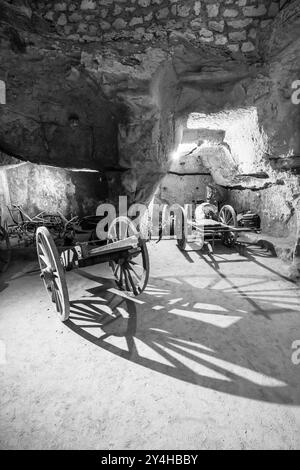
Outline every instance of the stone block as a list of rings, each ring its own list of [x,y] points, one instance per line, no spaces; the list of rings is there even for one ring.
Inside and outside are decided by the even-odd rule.
[[[122,12],[122,7],[118,5],[115,5],[113,13],[113,16],[117,16],[121,14]]]
[[[255,47],[253,43],[251,42],[246,42],[244,43],[243,43],[241,48],[242,52],[246,52],[245,53],[254,51],[255,49]]]
[[[153,12],[151,11],[144,17],[144,21],[147,22],[152,20],[153,16]]]
[[[227,18],[230,17],[234,17],[238,16],[239,13],[238,10],[232,9],[225,9],[223,15],[223,16]]]
[[[252,5],[254,6],[247,6],[243,8],[243,14],[247,17],[255,17],[264,16],[267,12],[266,7],[263,5],[256,6]]]
[[[127,24],[127,23],[124,19],[120,18],[119,18],[115,20],[112,25],[114,28],[114,29],[118,30],[122,30],[122,29],[126,28]]]
[[[88,24],[84,23],[80,23],[78,26],[77,31],[79,33],[86,33],[88,30]]]
[[[197,19],[195,19],[191,21],[190,25],[192,29],[193,30],[197,30],[201,29],[203,23],[201,19],[199,18]]]
[[[227,44],[228,40],[226,36],[225,35],[217,34],[215,36],[215,44],[218,45],[223,45]]]
[[[140,5],[140,6],[145,8],[150,6],[151,2],[151,0],[138,0],[138,5]]]
[[[83,10],[92,10],[96,9],[97,5],[95,1],[93,0],[82,0],[80,8]]]
[[[167,7],[160,9],[157,13],[156,11],[155,17],[156,15],[157,19],[164,19],[168,17],[169,13],[169,9]]]
[[[53,21],[54,16],[54,12],[53,11],[49,11],[45,14],[44,18],[47,20]]]
[[[212,43],[214,39],[213,36],[211,37],[200,37],[200,41],[206,43]]]
[[[252,19],[248,18],[247,19],[239,20],[237,20],[227,21],[228,26],[235,29],[243,29],[248,26],[248,25],[252,23]]]
[[[208,25],[211,30],[218,32],[223,32],[224,30],[224,26],[225,24],[223,20],[219,22],[215,21],[209,21]]]
[[[102,10],[101,8],[100,15],[102,19],[103,17],[103,19],[107,17],[108,13],[108,9],[104,8]]]
[[[133,17],[129,23],[129,26],[134,26],[138,25],[143,24],[143,18],[141,17]]]
[[[209,30],[205,28],[202,28],[199,32],[200,36],[205,37],[212,37],[213,35],[212,31]]]
[[[227,46],[229,50],[231,50],[233,52],[238,52],[240,49],[238,44],[231,44]]]
[[[178,16],[183,17],[188,17],[190,12],[190,6],[188,5],[182,5],[177,7],[177,12]]]
[[[105,21],[100,21],[99,24],[100,28],[102,31],[106,31],[110,29],[111,28],[111,24],[109,22]]]
[[[208,17],[217,17],[219,13],[219,5],[213,4],[207,4],[206,7],[208,15]]]
[[[61,26],[65,26],[67,23],[67,18],[65,14],[63,12],[59,17],[57,21],[57,25]]]
[[[232,41],[241,41],[246,40],[247,36],[246,31],[239,31],[237,32],[233,32],[229,33],[229,39]]]
[[[196,16],[199,16],[201,11],[201,1],[197,0],[198,1],[195,1],[193,9]]]
[[[72,13],[69,17],[69,21],[72,22],[80,22],[82,18],[82,17],[79,13],[76,12]]]
[[[256,39],[257,33],[256,29],[252,28],[253,29],[250,29],[249,33],[249,37],[253,39]]]
[[[63,12],[67,10],[67,6],[65,2],[62,2],[55,4],[54,8],[56,12],[57,11]]]

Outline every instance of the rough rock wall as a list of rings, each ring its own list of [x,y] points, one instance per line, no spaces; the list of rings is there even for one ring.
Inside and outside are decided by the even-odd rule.
[[[107,190],[105,181],[100,181],[98,172],[69,171],[64,169],[28,163],[24,163],[16,166],[4,167],[0,168],[0,205],[3,209],[3,217],[8,216],[6,206],[13,204],[21,204],[26,212],[31,216],[33,216],[43,210],[51,213],[58,211],[62,212],[65,216],[76,215],[82,216],[88,214],[94,214],[100,201],[105,197]]]
[[[299,2],[292,1],[278,16],[268,33],[261,42],[261,51],[265,61],[268,65],[267,75],[259,80],[255,80],[250,87],[249,98],[256,106],[259,122],[267,139],[267,149],[260,162],[257,161],[256,168],[262,168],[270,175],[266,181],[267,185],[266,189],[255,192],[246,190],[242,191],[231,191],[230,199],[239,210],[251,209],[257,211],[262,219],[263,230],[273,236],[289,237],[297,242],[300,235],[300,179],[299,175],[300,161],[300,138],[299,134],[300,122],[300,105],[293,102],[292,95],[295,91],[292,86],[293,82],[300,79],[300,6]]]
[[[206,111],[219,110],[229,102],[234,107],[239,94],[235,84],[242,78],[256,73],[250,63],[223,50],[207,45],[192,46],[181,38],[174,38],[172,42],[151,45],[142,43],[133,44],[120,41],[109,45],[91,44],[69,41],[57,36],[51,25],[32,10],[26,10],[26,2],[14,7],[1,0],[0,61],[0,79],[5,80],[7,87],[7,104],[0,107],[0,150],[20,159],[62,167],[93,168],[104,172],[108,180],[111,200],[119,194],[128,194],[130,202],[149,200],[156,186],[169,169],[171,152],[176,148],[181,119],[189,107]],[[192,94],[188,82],[194,73],[200,81]]]
[[[219,184],[231,187],[260,188],[280,183],[284,177],[282,170],[291,170],[296,171],[299,166],[298,156],[300,152],[299,128],[300,124],[300,107],[292,103],[293,82],[299,79],[300,73],[300,3],[294,0],[288,3],[278,15],[266,33],[262,36],[259,49],[261,62],[251,76],[243,77],[230,85],[226,76],[223,77],[223,83],[216,82],[214,87],[205,82],[198,72],[189,74],[187,86],[183,91],[176,108],[186,115],[182,122],[184,127],[198,132],[194,140],[197,150]],[[243,174],[255,174],[266,173],[266,179],[241,178]],[[204,129],[212,135],[202,137]],[[190,105],[187,110],[183,109],[190,100]]]
[[[175,152],[172,161],[169,172],[162,180],[158,189],[155,194],[155,201],[170,205],[177,203],[182,205],[206,199],[206,188],[208,185],[214,183],[212,177],[207,169],[203,165],[199,157],[191,155],[180,155]]]
[[[297,178],[290,176],[289,180],[287,180],[280,186],[272,186],[266,189],[253,191],[249,190],[232,190],[228,192],[229,196],[229,201],[238,212],[246,210],[252,210],[259,214],[261,218],[261,226],[264,233],[276,237],[287,237],[295,243],[296,242],[298,227],[298,219],[297,214],[300,210],[299,199],[299,182]]]
[[[186,39],[202,43],[214,44],[218,46],[224,45],[233,51],[251,52],[255,50],[257,31],[260,28],[264,29],[277,14],[280,6],[279,0],[221,0],[86,0],[54,0],[46,2],[36,2],[38,11],[42,14],[45,19],[54,23],[58,32],[70,40],[78,40],[84,42],[93,42],[100,41],[108,42],[121,39],[131,39],[135,41],[143,41],[164,40],[179,32],[184,35]]]
[[[294,92],[292,83],[300,78],[300,5],[298,1],[291,1],[283,8],[267,31],[262,35],[259,51],[263,62],[256,76],[243,78],[231,89],[223,85],[227,95],[222,104],[220,89],[216,102],[220,109],[216,110],[208,92],[202,89],[202,102],[197,100],[199,78],[196,73],[190,77],[190,84],[194,86],[191,94],[194,100],[192,106],[193,112],[188,111],[184,126],[196,134],[194,140],[194,153],[201,157],[203,163],[210,171],[215,181],[229,189],[229,200],[239,211],[251,209],[260,214],[264,231],[272,235],[285,237],[289,235],[294,241],[299,238],[300,218],[299,204],[300,198],[299,170],[300,166],[300,143],[299,138],[300,116],[300,106],[293,103],[292,96]],[[202,136],[205,128],[206,136]]]

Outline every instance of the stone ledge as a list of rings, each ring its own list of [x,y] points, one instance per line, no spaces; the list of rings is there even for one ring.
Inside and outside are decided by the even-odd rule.
[[[300,259],[298,263],[294,258],[294,253],[296,241],[295,238],[286,238],[274,237],[270,235],[262,233],[246,232],[240,234],[239,238],[239,242],[257,245],[269,250],[272,254],[282,260],[284,263],[282,275],[286,277],[292,281],[300,280]]]
[[[292,261],[296,242],[295,238],[287,238],[275,237],[267,234],[261,233],[249,232],[245,232],[240,235],[239,239],[242,241],[259,245],[263,247],[267,248],[277,256],[285,261]]]

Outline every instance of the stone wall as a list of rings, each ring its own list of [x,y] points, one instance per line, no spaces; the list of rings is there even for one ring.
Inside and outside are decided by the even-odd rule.
[[[150,41],[166,39],[179,33],[188,39],[200,43],[206,43],[227,47],[234,52],[241,51],[247,53],[255,50],[258,30],[266,28],[278,12],[280,7],[287,0],[60,0],[47,1],[36,1],[38,12],[47,20],[54,23],[58,32],[69,39],[84,42],[106,41],[126,39],[137,41]]]

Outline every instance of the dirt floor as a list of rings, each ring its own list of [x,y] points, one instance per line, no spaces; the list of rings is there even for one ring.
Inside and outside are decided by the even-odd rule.
[[[1,405],[0,426],[0,448],[8,449],[147,449],[300,448],[300,366],[292,363],[292,343],[300,338],[300,288],[283,276],[284,268],[281,262],[262,249],[254,246],[242,256],[235,251],[219,247],[213,257],[194,252],[185,255],[178,250],[174,241],[163,241],[158,244],[150,243],[151,276],[148,287],[140,297],[130,300],[119,295],[106,265],[92,267],[67,274],[71,301],[71,317],[65,325],[58,321],[37,273],[25,274],[36,267],[33,261],[12,262],[10,269],[0,283],[0,344],[2,351],[0,366]]]

